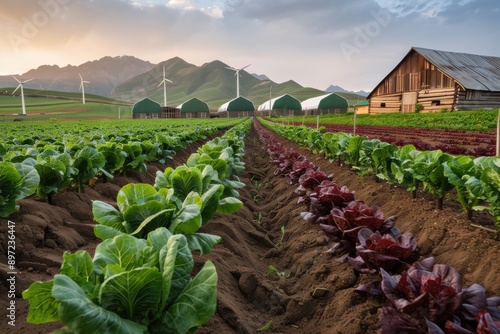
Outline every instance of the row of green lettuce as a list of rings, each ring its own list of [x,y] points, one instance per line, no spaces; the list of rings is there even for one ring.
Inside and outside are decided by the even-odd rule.
[[[332,124],[353,125],[355,120],[357,125],[380,126],[401,127],[427,129],[444,129],[474,131],[490,131],[496,129],[498,120],[499,108],[495,109],[484,109],[468,111],[463,111],[432,113],[394,113],[370,114],[357,114],[355,117],[354,113],[336,114],[325,114],[320,116],[320,120],[321,124]],[[312,124],[316,124],[317,120],[317,116],[289,116],[280,118],[283,120],[293,122],[303,122]]]
[[[461,204],[469,220],[474,210],[486,210],[494,217],[496,230],[500,231],[500,157],[484,157],[456,156],[444,153],[440,150],[426,151],[419,151],[412,144],[401,147],[375,139],[338,132],[321,133],[313,129],[302,126],[292,126],[282,125],[259,119],[263,125],[303,146],[310,148],[315,153],[322,153],[328,158],[349,166],[362,175],[372,175],[393,185],[399,185],[404,187],[416,197],[417,191],[420,189],[436,197],[436,208],[442,209],[445,196],[452,196]]]
[[[103,240],[96,248],[93,259],[86,250],[64,254],[60,272],[51,281],[34,283],[22,293],[24,298],[29,300],[30,307],[27,322],[39,324],[49,322],[62,321],[66,327],[55,333],[121,333],[192,333],[213,316],[216,308],[218,276],[214,264],[207,259],[200,271],[195,270],[194,250],[206,255],[222,239],[217,236],[197,232],[201,227],[207,224],[216,212],[224,214],[234,213],[242,207],[237,190],[245,185],[238,178],[244,169],[243,156],[244,140],[251,124],[249,120],[238,125],[223,136],[208,142],[191,155],[184,165],[158,172],[154,185],[144,184],[127,184],[118,192],[116,207],[101,201],[93,201],[94,218],[98,223],[95,227],[95,234]]]
[[[89,123],[80,124],[79,132],[66,125],[61,127],[61,133],[42,134],[41,129],[48,130],[43,126],[48,126],[51,131],[52,123],[42,124],[40,129],[33,129],[29,135],[20,136],[12,133],[3,136],[0,145],[0,217],[7,217],[18,209],[17,201],[35,193],[40,198],[45,198],[53,205],[53,196],[68,188],[76,187],[80,193],[84,191],[84,185],[94,178],[101,177],[104,182],[118,174],[126,175],[128,171],[146,172],[148,163],[155,162],[165,163],[167,159],[171,159],[180,149],[193,142],[234,125],[235,121],[218,124],[204,125],[198,123],[170,126],[159,123],[132,123],[130,128],[108,128],[96,127]]]

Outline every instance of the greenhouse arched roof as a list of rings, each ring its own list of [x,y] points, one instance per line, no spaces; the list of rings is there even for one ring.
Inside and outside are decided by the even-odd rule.
[[[161,111],[161,105],[158,103],[148,98],[145,98],[133,104],[132,113],[160,113]]]
[[[285,94],[278,97],[268,100],[259,106],[258,109],[259,111],[270,110],[301,110],[302,106],[299,100],[289,94]],[[271,108],[269,107],[271,103]]]
[[[180,109],[181,113],[203,112],[210,112],[210,110],[208,104],[199,99],[195,97],[194,97],[184,102],[178,106],[177,105],[177,109]]]
[[[324,95],[319,96],[308,99],[302,102],[302,110],[330,109],[345,109],[349,108],[348,101],[343,97],[335,93],[329,93]]]
[[[218,112],[233,111],[255,111],[255,107],[253,103],[249,100],[241,96],[225,103],[219,107]]]

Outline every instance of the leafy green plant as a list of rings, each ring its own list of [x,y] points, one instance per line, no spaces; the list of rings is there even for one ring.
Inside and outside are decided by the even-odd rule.
[[[280,248],[282,245],[285,234],[285,226],[283,226],[285,225],[281,226],[280,231],[281,231],[281,235],[279,240],[275,245],[276,248]]]
[[[282,271],[279,271],[275,266],[271,265],[269,265],[268,269],[265,275],[266,276],[276,275],[280,277],[285,277],[287,276],[286,272]]]
[[[23,292],[23,297],[31,302],[27,322],[38,324],[57,321],[61,321],[68,327],[63,333],[192,333],[198,327],[210,319],[216,308],[217,274],[214,265],[208,260],[197,275],[191,278],[194,262],[187,240],[184,235],[173,235],[164,228],[159,228],[149,234],[147,240],[137,238],[124,234],[104,241],[97,246],[93,260],[86,251],[79,251],[73,254],[66,252],[60,272],[53,280],[45,282],[36,282]]]
[[[32,158],[23,163],[13,163],[5,161],[0,161],[0,217],[7,217],[18,209],[17,201],[34,193],[38,186],[40,179],[36,170],[30,162],[36,163]]]
[[[194,192],[190,192],[182,202],[176,201],[172,199],[174,191],[170,189],[161,189],[157,191],[153,186],[146,184],[128,184],[121,189],[117,197],[118,209],[102,201],[93,201],[94,220],[99,223],[94,228],[96,236],[104,240],[122,234],[130,234],[142,238],[146,238],[150,232],[160,227],[166,227],[172,234],[185,234],[192,251],[198,250],[203,254],[210,252],[215,245],[220,241],[220,237],[197,232],[202,225],[202,219],[201,210],[203,206],[202,197]]]
[[[363,141],[367,140],[367,137],[363,136],[355,136],[350,138],[349,142],[344,152],[341,152],[342,160],[351,166],[359,166],[361,157],[362,145]]]
[[[100,173],[105,174],[107,178],[113,178],[113,175],[107,172],[104,168],[106,164],[105,156],[95,148],[87,146],[82,149],[76,152],[72,161],[72,167],[76,170],[76,174],[73,177],[77,184],[78,192],[83,193],[84,191],[84,186],[90,179],[94,177]]]
[[[108,142],[101,144],[97,145],[96,148],[99,152],[103,154],[105,161],[105,165],[101,168],[109,173],[102,173],[103,181],[105,184],[108,178],[108,174],[114,175],[115,173],[119,173],[123,170],[127,154],[121,149],[117,143],[113,142]]]
[[[265,324],[265,325],[258,329],[257,328],[257,332],[260,332],[267,331],[271,328],[272,324],[272,320],[271,320],[269,321]]]
[[[130,169],[139,172],[146,172],[147,168],[146,161],[147,155],[143,153],[142,147],[140,142],[130,142],[130,143],[122,145],[122,149],[126,154],[124,165],[124,169],[122,171],[123,175],[126,175],[128,169]]]
[[[468,220],[472,219],[473,208],[477,206],[484,197],[484,190],[485,188],[480,181],[480,174],[476,176],[477,167],[472,157],[464,156],[458,156],[444,163],[444,174],[455,187],[457,195],[457,200],[462,206],[465,211]]]
[[[259,212],[256,219],[254,219],[254,223],[255,222],[260,225],[262,221],[262,212]]]
[[[420,181],[415,177],[416,175],[413,168],[414,161],[417,154],[419,153],[413,145],[406,145],[401,148],[394,154],[394,158],[391,162],[391,172],[394,176],[395,180],[401,185],[407,188],[407,190],[411,192],[414,199],[417,197],[417,192]]]
[[[45,151],[37,157],[37,163],[33,165],[39,174],[40,180],[36,193],[41,199],[46,197],[49,204],[53,205],[53,196],[71,185],[72,177],[78,172],[71,165],[71,157],[69,153],[60,153],[50,150]]]
[[[454,188],[454,186],[444,174],[444,163],[452,159],[451,155],[444,153],[440,150],[436,150],[432,151],[423,151],[416,154],[413,166],[414,178],[422,182],[424,186],[423,190],[429,193],[437,196],[436,209],[442,209],[445,194]]]
[[[415,106],[415,113],[420,113],[423,109],[424,111],[424,106],[421,104],[417,103]]]
[[[495,219],[496,236],[497,240],[500,235],[500,157],[484,157],[475,159],[475,164],[481,173],[480,180],[481,187],[470,187],[470,191],[476,196],[479,197],[484,196],[485,200],[491,205],[478,205],[474,207],[474,210],[487,210]],[[474,182],[476,185],[477,178],[473,176],[468,182]]]

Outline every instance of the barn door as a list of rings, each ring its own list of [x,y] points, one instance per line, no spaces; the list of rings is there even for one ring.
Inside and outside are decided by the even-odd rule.
[[[403,113],[414,112],[415,110],[416,105],[417,101],[417,92],[407,92],[402,94],[402,111]]]

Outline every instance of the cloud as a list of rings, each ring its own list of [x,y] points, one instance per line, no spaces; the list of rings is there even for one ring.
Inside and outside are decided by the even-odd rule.
[[[411,46],[417,46],[455,51],[498,55],[500,46],[494,43],[498,29],[498,0],[428,0],[403,1],[399,0],[272,0],[25,0],[7,2],[0,13],[0,64],[4,65],[3,72],[19,73],[44,64],[76,65],[105,56],[130,55],[156,63],[178,56],[191,63],[198,65],[218,59],[232,66],[239,67],[251,63],[252,72],[262,73],[279,82],[293,79],[303,85],[324,88],[331,84],[337,84],[349,89],[369,89],[379,82],[408,51]],[[347,46],[352,51],[347,57],[342,48]]]
[[[462,7],[468,4],[475,2],[479,0],[462,0],[458,1],[450,0],[415,0],[411,1],[401,0],[375,0],[380,6],[389,10],[398,16],[405,17],[414,14],[420,15],[427,18],[434,18],[438,16],[438,14],[447,10],[452,7],[458,6]]]
[[[166,6],[172,8],[180,9],[185,10],[193,10],[194,8],[194,7],[190,0],[169,0]]]

